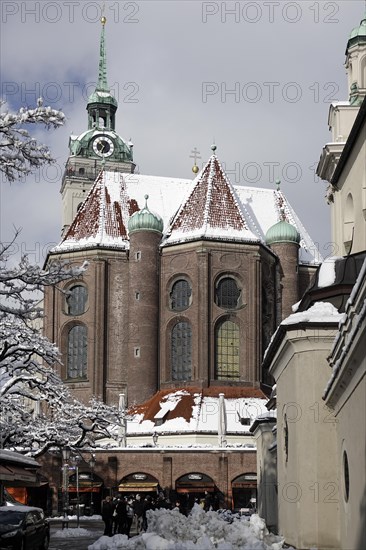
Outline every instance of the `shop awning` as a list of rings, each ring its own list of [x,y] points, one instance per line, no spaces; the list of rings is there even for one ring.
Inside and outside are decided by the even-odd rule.
[[[2,481],[6,480],[10,480],[14,479],[14,475],[11,469],[3,465],[0,465],[0,480]]]
[[[121,492],[148,492],[156,490],[158,486],[158,482],[147,482],[143,483],[121,483],[117,489]]]
[[[13,486],[23,486],[27,484],[38,484],[37,475],[36,471],[27,470],[20,466],[16,465],[0,465],[0,480],[4,482],[4,485]]]
[[[176,491],[179,493],[193,493],[214,492],[215,490],[215,485],[212,483],[204,483],[196,484],[198,483],[194,484],[176,484]]]
[[[102,485],[102,482],[93,482],[93,483],[89,480],[80,480],[79,483],[79,492],[93,492],[97,493],[99,492]],[[77,487],[76,483],[72,482],[74,483],[69,483],[69,492],[77,492]]]

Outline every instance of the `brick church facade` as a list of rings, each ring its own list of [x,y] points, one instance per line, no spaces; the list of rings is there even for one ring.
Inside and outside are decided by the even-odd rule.
[[[277,326],[303,294],[320,260],[313,242],[281,190],[233,186],[222,168],[214,145],[211,155],[201,170],[195,165],[193,180],[134,174],[133,145],[124,141],[115,130],[116,99],[110,93],[106,78],[105,23],[103,19],[98,84],[87,105],[88,130],[78,136],[71,136],[69,144],[70,153],[62,183],[63,219],[62,240],[49,254],[47,261],[67,260],[76,265],[89,262],[82,278],[64,284],[62,291],[46,288],[44,332],[56,344],[62,353],[61,377],[79,399],[87,400],[95,394],[108,403],[118,404],[122,393],[128,409],[137,416],[127,427],[127,444],[114,451],[98,450],[96,471],[107,489],[115,492],[124,485],[122,479],[140,472],[152,476],[164,490],[177,489],[177,480],[198,471],[212,480],[230,506],[234,480],[249,475],[255,475],[255,448],[239,449],[241,443],[251,437],[240,408],[266,401],[273,380],[261,367],[264,352]],[[202,402],[219,403],[219,394],[224,394],[227,406],[239,407],[230,450],[230,428],[227,444],[218,451],[212,439],[216,428],[191,428],[190,414],[199,395]],[[159,434],[159,449],[143,449],[154,431]],[[189,448],[176,448],[182,433],[186,433]],[[50,479],[57,468],[50,461],[44,469]],[[204,452],[193,446],[201,441],[213,447]],[[182,401],[168,406],[170,395],[180,395]],[[176,428],[176,419],[183,419],[190,428]],[[253,420],[255,413],[246,415]]]

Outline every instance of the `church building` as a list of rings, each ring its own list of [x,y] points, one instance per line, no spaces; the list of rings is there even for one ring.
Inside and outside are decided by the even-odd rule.
[[[292,312],[291,307],[304,293],[321,259],[315,245],[277,183],[276,189],[233,185],[225,173],[214,145],[203,168],[193,165],[194,180],[135,174],[134,147],[117,133],[115,121],[118,104],[107,84],[105,37],[106,18],[102,18],[98,83],[87,104],[87,129],[78,136],[70,136],[69,154],[61,187],[63,213],[61,242],[49,252],[47,262],[66,260],[77,266],[88,261],[88,267],[82,278],[64,283],[63,291],[46,288],[44,334],[60,348],[62,358],[61,377],[79,399],[86,400],[95,395],[112,404],[125,403],[131,417],[120,449],[99,452],[100,476],[111,491],[122,491],[127,478],[136,474],[134,491],[143,477],[164,490],[186,490],[199,479],[200,489],[218,487],[227,505],[240,488],[255,490],[256,466],[254,439],[249,431],[249,424],[264,411],[273,380],[267,369],[261,368],[264,353],[278,324]],[[226,411],[224,426],[219,434],[219,417],[224,407]]]

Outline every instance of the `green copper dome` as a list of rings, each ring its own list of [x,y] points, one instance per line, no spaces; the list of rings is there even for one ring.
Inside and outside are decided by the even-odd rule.
[[[356,38],[361,38],[362,41],[366,41],[366,15],[365,13],[365,17],[361,20],[360,25],[354,28],[351,32],[349,38],[348,45],[349,47],[351,40],[353,44],[353,42],[357,42]]]
[[[266,234],[265,239],[266,244],[270,245],[274,243],[286,243],[286,242],[299,244],[300,240],[300,235],[296,228],[291,224],[283,220],[282,220],[277,223],[269,228]]]
[[[108,92],[100,90],[96,90],[89,96],[88,100],[88,104],[86,105],[97,104],[112,105],[117,108],[118,106],[118,102],[110,92]]]
[[[162,218],[157,214],[151,212],[147,206],[148,195],[145,195],[146,203],[144,208],[139,211],[135,212],[130,218],[128,222],[128,228],[129,234],[138,231],[151,231],[161,233],[163,232],[164,224]]]

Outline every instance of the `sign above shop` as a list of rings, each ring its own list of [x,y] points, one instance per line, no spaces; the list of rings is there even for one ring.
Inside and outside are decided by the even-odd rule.
[[[147,477],[147,475],[143,473],[137,473],[132,475],[133,479],[138,480],[145,480]]]

